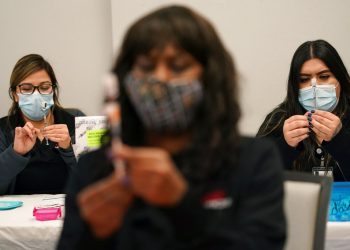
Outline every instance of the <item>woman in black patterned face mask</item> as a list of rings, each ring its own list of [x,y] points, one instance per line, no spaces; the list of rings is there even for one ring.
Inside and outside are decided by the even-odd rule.
[[[231,58],[218,37],[214,28],[205,18],[185,7],[171,6],[154,11],[134,23],[127,32],[113,71],[119,79],[122,126],[121,134],[123,145],[112,143],[95,152],[83,156],[78,163],[80,173],[74,174],[68,187],[65,222],[58,249],[188,249],[283,249],[285,237],[285,222],[283,212],[282,168],[280,159],[274,146],[267,141],[241,137],[237,128],[240,112],[237,100],[236,72]],[[124,173],[119,165],[113,171],[113,165],[122,159],[127,167]]]
[[[124,82],[127,93],[140,118],[146,129],[150,132],[158,134],[174,133],[179,134],[191,128],[197,108],[201,103],[203,95],[202,83],[200,81],[203,69],[203,67],[192,55],[180,48],[172,44],[169,44],[165,47],[160,49],[154,48],[147,54],[138,56],[133,66],[130,74],[126,77]]]

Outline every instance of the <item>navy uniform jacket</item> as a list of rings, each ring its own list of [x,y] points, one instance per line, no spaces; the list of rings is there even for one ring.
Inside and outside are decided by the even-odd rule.
[[[328,153],[332,156],[330,167],[333,167],[333,175],[334,181],[350,181],[350,115],[350,111],[346,113],[346,114],[342,120],[342,128],[334,138],[329,142],[323,141],[322,146],[323,154]],[[276,130],[271,133],[267,137],[275,141],[280,151],[284,165],[285,169],[293,170],[293,163],[299,156],[303,152],[304,148],[303,144],[300,141],[296,148],[289,146],[285,140],[282,129],[280,130]],[[271,119],[272,113],[270,113],[265,119],[261,127],[267,126],[266,122],[269,121],[268,125],[273,127],[278,122],[279,118],[277,117]],[[303,171],[310,172],[314,164],[310,161],[304,161]],[[320,160],[316,152],[317,147],[315,147],[315,156],[318,161],[317,166],[320,166]]]
[[[30,193],[62,193],[66,182],[68,178],[68,174],[72,168],[75,168],[77,164],[72,148],[65,150],[55,147],[54,143],[50,141],[50,145],[45,146],[45,138],[42,143],[38,139],[32,150],[22,157],[13,150],[14,134],[15,127],[19,126],[23,127],[25,125],[20,113],[19,115],[8,117],[4,117],[0,119],[0,195],[19,193],[23,194]],[[68,128],[70,136],[74,141],[75,125],[74,116],[60,108],[54,108],[53,113],[56,124],[66,124]],[[33,186],[33,190],[25,190],[26,185]],[[22,183],[20,189],[16,191],[16,184]],[[28,180],[28,176],[35,177]]]
[[[239,163],[235,166],[222,167],[217,174],[211,175],[210,180],[200,184],[192,183],[189,179],[189,189],[178,205],[169,208],[152,206],[137,198],[126,215],[121,229],[108,238],[103,240],[95,238],[87,225],[80,216],[76,198],[80,190],[92,183],[108,175],[113,169],[108,160],[104,149],[88,153],[79,160],[77,170],[72,172],[67,191],[64,226],[58,246],[59,250],[68,249],[150,249],[154,250],[165,249],[270,249],[268,250],[283,249],[286,235],[286,226],[283,208],[283,195],[282,164],[277,150],[271,142],[265,139],[242,138],[239,148]],[[103,165],[110,165],[109,171],[101,171]],[[179,159],[173,159],[177,166],[181,169],[178,164]]]

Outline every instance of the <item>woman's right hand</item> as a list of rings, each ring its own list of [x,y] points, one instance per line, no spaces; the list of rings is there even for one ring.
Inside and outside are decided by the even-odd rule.
[[[309,123],[307,117],[307,115],[294,115],[285,120],[283,128],[283,132],[284,138],[288,145],[292,147],[297,147],[298,143],[303,140],[307,138],[309,135]]]
[[[15,152],[21,155],[24,155],[30,151],[33,147],[36,141],[38,130],[29,122],[27,122],[24,127],[16,127],[15,130],[15,136],[14,141],[13,148]]]
[[[117,167],[115,173],[85,188],[78,194],[77,201],[82,218],[88,223],[93,233],[100,238],[105,238],[109,236],[120,228],[122,224],[124,216],[128,209],[133,199],[133,195],[130,189],[121,181],[123,173]]]

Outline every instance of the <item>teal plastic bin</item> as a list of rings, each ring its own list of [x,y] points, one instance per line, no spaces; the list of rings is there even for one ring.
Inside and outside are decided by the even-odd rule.
[[[333,185],[330,203],[329,208],[329,221],[350,221],[350,182],[334,182]]]

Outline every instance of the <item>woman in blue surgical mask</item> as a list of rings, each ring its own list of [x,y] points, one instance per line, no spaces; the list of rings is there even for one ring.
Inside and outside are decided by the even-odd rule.
[[[113,70],[119,81],[121,115],[122,119],[121,138],[124,144],[118,144],[119,139],[114,135],[111,143],[94,152],[89,153],[79,159],[77,170],[73,172],[67,188],[65,221],[58,249],[154,249],[283,249],[285,234],[285,225],[283,210],[282,164],[276,149],[270,141],[240,136],[237,128],[240,112],[237,97],[236,71],[231,57],[225,48],[212,25],[201,15],[188,8],[180,6],[169,6],[153,11],[136,21],[127,31]]]
[[[0,119],[0,194],[23,194],[46,193],[62,193],[69,171],[77,164],[71,145],[71,138],[74,134],[74,116],[66,112],[60,105],[58,99],[58,84],[53,70],[50,64],[40,55],[30,54],[20,59],[16,64],[11,75],[9,93],[13,103],[8,115]]]
[[[337,51],[327,42],[323,40],[304,42],[296,51],[293,57],[290,69],[286,99],[267,116],[260,128],[257,136],[265,136],[274,138],[279,145],[287,169],[311,172],[316,175],[328,175],[333,176],[335,181],[350,181],[350,125],[349,121],[350,117],[350,77]]]

